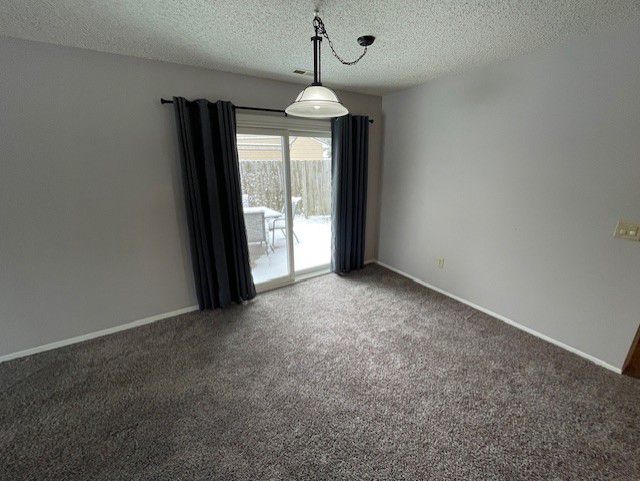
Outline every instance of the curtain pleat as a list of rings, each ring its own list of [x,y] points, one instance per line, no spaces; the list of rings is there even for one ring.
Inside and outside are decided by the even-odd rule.
[[[232,103],[220,101],[213,103],[202,99],[191,102],[181,97],[174,97],[174,106],[180,151],[180,156],[195,284],[200,310],[223,307],[253,298],[256,294],[250,267],[247,241],[242,208],[239,167],[236,140],[235,116]]]
[[[333,197],[332,271],[342,274],[363,267],[364,261],[367,190],[369,117],[349,115],[332,120],[332,173]]]

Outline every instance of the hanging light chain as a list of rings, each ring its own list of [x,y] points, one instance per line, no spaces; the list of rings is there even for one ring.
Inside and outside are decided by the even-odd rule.
[[[317,33],[325,37],[328,43],[333,54],[342,64],[347,65],[354,65],[360,61],[363,58],[367,52],[367,46],[364,46],[364,49],[362,53],[359,57],[352,61],[348,61],[343,59],[336,51],[330,38],[329,37],[324,24],[321,18],[316,14],[313,21],[314,28],[315,28]]]

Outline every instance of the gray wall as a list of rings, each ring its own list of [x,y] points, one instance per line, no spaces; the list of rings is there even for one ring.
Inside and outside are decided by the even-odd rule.
[[[640,25],[626,31],[577,40],[570,45],[429,82],[421,86],[384,96],[383,184],[378,259],[422,280],[511,319],[620,368],[640,321],[640,243],[611,239],[617,219],[640,221]],[[437,257],[445,257],[445,269],[436,267]]]
[[[176,144],[172,107],[159,105],[159,98],[175,95],[229,100],[241,105],[283,107],[293,99],[303,86],[84,50],[53,46],[0,37],[0,228],[0,355],[6,354],[87,333],[196,304],[189,258],[182,192],[176,160]],[[381,122],[376,122],[371,131],[367,255],[374,258],[376,246]],[[355,113],[369,114],[380,120],[381,98],[342,92],[342,100]]]

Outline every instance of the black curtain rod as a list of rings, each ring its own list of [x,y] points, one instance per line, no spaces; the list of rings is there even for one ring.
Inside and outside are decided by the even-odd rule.
[[[280,109],[258,108],[259,107],[236,106],[234,104],[234,109],[238,110],[246,110],[261,111],[266,112],[281,113],[287,115],[285,111]],[[173,104],[173,100],[170,100],[162,98],[160,100],[161,104]],[[369,119],[369,121],[372,125],[374,123],[373,119]]]

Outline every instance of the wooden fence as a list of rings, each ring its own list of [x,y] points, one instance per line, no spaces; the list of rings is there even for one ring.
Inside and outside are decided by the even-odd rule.
[[[306,217],[318,215],[331,215],[331,160],[298,161],[291,160],[291,167],[292,197],[303,197],[297,211]],[[264,206],[281,211],[284,205],[284,164],[280,161],[271,161],[260,160],[256,161],[239,161],[243,195],[248,195],[250,206]]]

